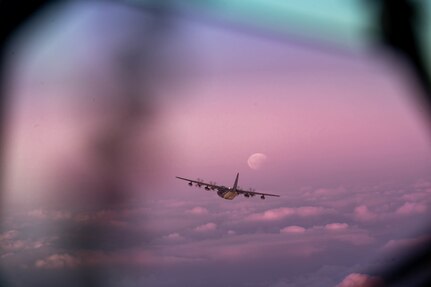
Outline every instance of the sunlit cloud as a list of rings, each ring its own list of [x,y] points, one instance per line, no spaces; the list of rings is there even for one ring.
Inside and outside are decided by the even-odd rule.
[[[72,213],[68,211],[54,210],[35,209],[35,210],[30,211],[26,214],[30,217],[38,219],[42,219],[61,220],[69,219],[72,217]]]
[[[383,281],[380,278],[358,273],[352,273],[345,277],[342,282],[337,285],[336,287],[375,287],[382,286]]]
[[[329,238],[332,238],[339,241],[347,242],[354,245],[360,246],[369,245],[375,241],[375,239],[366,232],[360,232],[356,231],[358,232],[349,233],[345,233],[337,234]]]
[[[83,251],[72,253],[58,253],[52,254],[41,259],[37,259],[33,264],[35,268],[42,269],[70,269],[84,267],[118,266],[164,266],[202,261],[200,260],[202,259],[186,255],[183,256],[158,254],[155,252],[143,249],[130,249],[126,250],[120,250],[111,252],[91,251]]]
[[[325,187],[327,188],[318,188],[314,190],[306,192],[304,195],[308,198],[312,200],[317,200],[333,198],[340,195],[346,192],[345,188],[341,187],[335,188],[329,188]]]
[[[310,237],[306,240],[298,240],[295,238],[287,238],[279,233],[269,234],[257,233],[259,234],[243,234],[239,235],[233,234],[226,236],[221,239],[215,239],[211,238],[197,241],[181,243],[174,246],[166,246],[164,249],[164,254],[169,254],[180,257],[186,257],[198,259],[204,258],[207,261],[229,261],[233,260],[242,262],[250,259],[267,258],[283,256],[289,254],[293,256],[306,257],[316,253],[321,252],[324,248],[317,243],[321,240]]]
[[[137,249],[130,249],[126,250],[120,250],[113,252],[91,251],[80,251],[65,253],[56,253],[37,260],[33,263],[35,268],[44,269],[67,269],[79,267],[104,266],[115,266],[138,265],[152,265],[164,264],[163,256],[155,256],[153,253],[143,249],[135,250]]]
[[[172,233],[164,237],[165,238],[171,240],[182,240],[185,238],[178,233]]]
[[[366,205],[362,205],[355,208],[354,213],[355,218],[360,221],[369,221],[373,220],[377,218],[377,214],[369,210],[367,206]]]
[[[16,238],[18,234],[18,231],[16,230],[11,230],[4,232],[0,234],[0,241],[6,240],[10,240]]]
[[[427,180],[423,179],[419,180],[413,185],[416,189],[431,189],[431,182]]]
[[[28,246],[26,242],[22,240],[10,240],[6,242],[1,242],[1,244],[0,246],[2,250],[11,252],[12,251],[18,251],[27,248]]]
[[[207,223],[196,227],[194,230],[198,232],[207,232],[216,230],[217,226],[215,223],[209,222],[211,223]]]
[[[405,194],[401,198],[407,201],[419,201],[430,200],[431,198],[431,194],[425,191],[423,192],[417,192]]]
[[[303,233],[307,230],[303,227],[299,226],[288,226],[280,230],[280,233]]]
[[[35,265],[36,268],[45,269],[52,269],[71,268],[79,266],[82,262],[83,261],[79,258],[66,253],[62,253],[64,254],[55,254],[51,255],[44,259],[40,259],[36,261],[34,265]]]
[[[208,214],[208,209],[207,209],[203,207],[197,206],[199,207],[195,207],[189,210],[187,210],[187,214],[188,213],[196,215],[201,215]]]
[[[311,217],[321,215],[325,213],[329,213],[331,211],[322,207],[306,206],[302,207],[292,208],[288,207],[272,209],[266,211],[262,213],[258,213],[252,214],[248,217],[249,220],[254,221],[271,221],[278,220],[292,216],[307,217]]]
[[[83,212],[75,213],[72,217],[74,221],[79,222],[105,222],[123,217],[128,214],[126,210],[97,210],[99,211],[87,212]],[[134,210],[129,211],[130,212]]]
[[[426,205],[423,203],[406,202],[400,207],[396,210],[396,213],[399,214],[405,215],[416,214],[425,213],[427,210],[427,205]]]
[[[324,228],[328,230],[341,230],[346,229],[350,226],[348,224],[344,223],[332,223],[325,225],[325,227]]]
[[[383,251],[389,253],[393,253],[403,251],[407,251],[408,249],[431,243],[431,237],[429,236],[419,236],[421,237],[411,238],[399,239],[389,240],[382,248]]]
[[[10,230],[1,234],[0,235],[0,250],[8,252],[16,252],[24,250],[31,250],[37,249],[51,245],[52,242],[57,239],[56,237],[40,238],[36,239],[30,238],[20,238],[20,233],[16,230]]]

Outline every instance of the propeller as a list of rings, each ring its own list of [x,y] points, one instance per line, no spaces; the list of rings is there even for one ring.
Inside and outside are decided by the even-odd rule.
[[[217,185],[216,182],[210,181],[209,184],[213,185]],[[210,187],[211,190],[216,190],[216,188],[214,187]]]
[[[199,183],[196,183],[196,186],[200,188],[202,185],[203,180],[199,178],[198,177],[196,181]]]

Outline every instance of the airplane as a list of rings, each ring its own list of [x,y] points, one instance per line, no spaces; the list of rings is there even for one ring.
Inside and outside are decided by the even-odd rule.
[[[253,197],[258,194],[263,200],[267,196],[280,197],[280,195],[265,193],[256,192],[252,189],[248,190],[248,191],[240,189],[238,185],[239,173],[237,173],[235,181],[233,187],[227,187],[223,186],[210,182],[211,183],[206,183],[201,180],[193,180],[181,177],[176,176],[176,178],[187,181],[189,186],[193,186],[194,183],[198,188],[204,186],[205,190],[217,190],[217,194],[222,198],[229,200],[233,200],[237,195],[243,194],[245,198]]]

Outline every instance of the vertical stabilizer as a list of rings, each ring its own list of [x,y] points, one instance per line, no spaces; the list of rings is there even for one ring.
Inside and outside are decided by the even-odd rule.
[[[234,184],[232,188],[233,191],[236,191],[238,183],[239,174],[238,172],[234,183]]]

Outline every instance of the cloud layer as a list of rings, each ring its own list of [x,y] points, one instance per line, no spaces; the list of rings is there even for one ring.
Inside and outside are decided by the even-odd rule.
[[[364,274],[356,273],[352,273],[345,277],[341,283],[336,286],[337,287],[381,287],[383,286],[383,282],[381,279]]]

